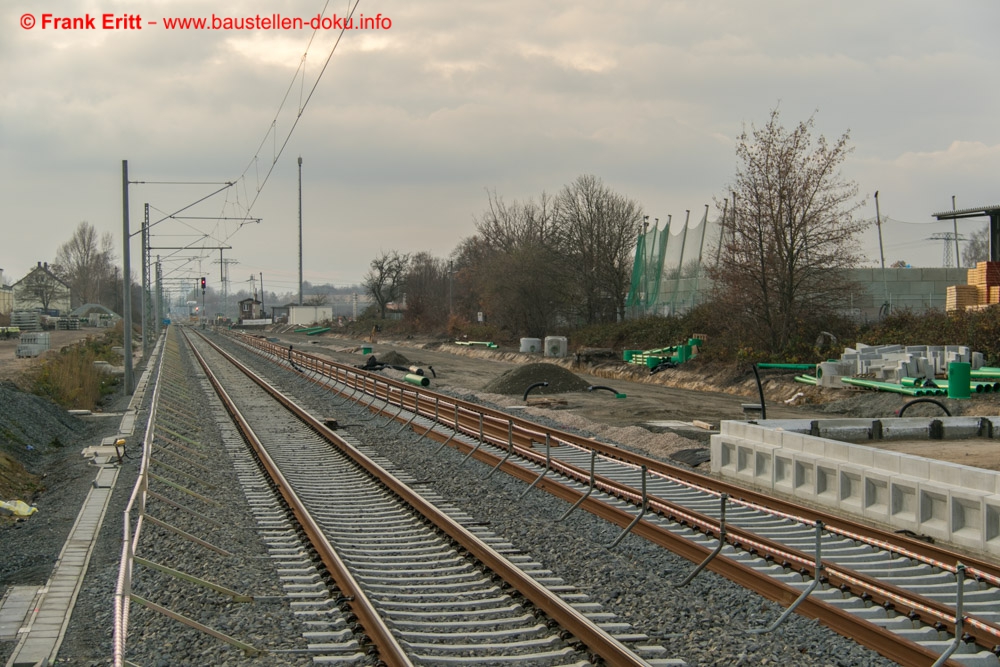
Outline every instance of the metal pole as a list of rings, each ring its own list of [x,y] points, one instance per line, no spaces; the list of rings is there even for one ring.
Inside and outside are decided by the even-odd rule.
[[[876,209],[876,219],[878,232],[880,252],[880,257],[883,281],[884,289],[884,303],[889,304],[889,296],[887,284],[887,279],[885,271],[885,265],[882,234],[878,195],[878,191],[875,191],[874,197]]]
[[[133,391],[132,340],[132,320],[130,290],[130,234],[128,188],[128,165],[127,160],[122,160],[123,233],[123,321],[124,373],[124,395],[130,395]]]
[[[150,305],[148,295],[149,286],[148,261],[148,225],[149,221],[148,212],[148,202],[144,206],[144,217],[141,228],[141,276],[142,287],[141,298],[141,328],[143,360],[147,358],[148,353],[149,327],[147,312]]]
[[[953,218],[953,226],[955,247],[956,259],[956,267],[961,269],[961,261],[959,247],[959,238],[957,230],[957,218]],[[956,199],[954,195],[952,195],[952,203],[953,211],[956,211]]]
[[[298,158],[298,177],[299,229],[299,293],[298,305],[303,306],[303,250],[302,215],[302,159],[300,155]]]
[[[156,325],[157,337],[161,330],[164,317],[163,312],[162,272],[162,268],[160,262],[160,256],[157,256],[156,269]]]
[[[264,296],[263,279],[262,272],[259,272],[260,281],[261,299],[260,298],[261,304],[261,311],[260,316],[263,320],[264,314],[265,309],[264,304]]]

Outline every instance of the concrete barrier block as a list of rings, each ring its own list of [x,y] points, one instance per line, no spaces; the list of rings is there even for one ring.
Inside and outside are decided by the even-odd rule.
[[[986,470],[943,461],[929,461],[928,479],[932,482],[946,484],[958,488],[991,494],[997,492],[997,485],[1000,480],[1000,474],[995,471]]]
[[[817,472],[816,467],[818,461],[817,457],[797,452],[792,454],[793,468],[793,494],[797,497],[813,501],[817,501],[816,484]]]
[[[920,532],[920,484],[922,480],[902,475],[895,475],[890,477],[889,484],[889,518],[894,527],[911,530],[915,532]]]
[[[763,444],[780,447],[782,445],[782,441],[784,430],[779,428],[766,428],[762,430],[761,436],[761,441]]]
[[[844,442],[868,442],[872,437],[873,419],[828,419],[817,421],[818,436]]]
[[[837,507],[839,502],[839,467],[836,462],[828,459],[824,459],[816,462],[815,467],[815,500],[825,505],[833,507]]]
[[[899,473],[900,469],[900,456],[898,453],[880,450],[873,450],[873,467],[879,470],[891,473]]]
[[[731,420],[721,421],[720,428],[720,434],[726,436],[737,438],[743,438],[745,435],[745,422]]]
[[[859,446],[840,442],[829,441],[825,443],[824,454],[825,458],[835,461],[842,462],[846,462],[850,460],[850,450]]]
[[[981,417],[948,417],[941,419],[944,440],[955,440],[979,437]]]
[[[748,443],[744,441],[736,443],[736,450],[735,473],[736,477],[743,479],[747,481],[752,481],[754,476],[754,464],[756,443]]]
[[[888,522],[890,515],[890,475],[871,469],[865,469],[863,477],[863,514],[866,518],[877,521]]]
[[[921,417],[890,418],[882,420],[882,440],[922,439],[926,439],[930,437],[930,419]]]
[[[713,435],[711,439],[711,468],[713,472],[721,472],[724,474],[735,474],[736,467],[737,439],[721,435],[715,436]]]
[[[844,463],[838,465],[838,502],[841,507],[852,513],[863,514],[864,504],[864,469],[859,466]]]
[[[784,431],[780,439],[781,448],[792,451],[803,451],[804,443],[809,437],[807,433],[790,432]]]
[[[988,553],[1000,555],[1000,495],[993,495],[985,498],[984,502],[985,518],[985,548]]]
[[[986,521],[986,502],[990,494],[962,489],[953,489],[950,492],[949,502],[950,506],[950,528],[951,532],[950,541],[958,545],[979,550],[985,551]]]
[[[924,458],[903,454],[898,454],[899,460],[899,470],[900,474],[918,479],[925,480],[929,480],[929,460]]]
[[[849,456],[848,461],[853,464],[867,468],[874,468],[874,454],[876,450],[869,447],[853,447],[848,450]]]
[[[768,489],[773,489],[774,485],[774,454],[779,448],[762,445],[756,449],[754,453],[753,474],[753,480],[756,485]]]
[[[794,478],[795,464],[791,453],[788,453],[783,450],[776,450],[773,455],[772,462],[774,467],[773,474],[774,483],[772,488],[791,494],[794,490]]]
[[[951,540],[951,516],[950,487],[925,481],[921,481],[918,486],[919,510],[919,533],[941,540]]]
[[[801,452],[817,457],[821,457],[825,455],[825,448],[826,442],[825,438],[806,435],[801,436]]]

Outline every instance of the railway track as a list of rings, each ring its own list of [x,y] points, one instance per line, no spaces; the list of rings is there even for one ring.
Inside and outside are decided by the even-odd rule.
[[[665,658],[665,652],[581,594],[481,526],[464,527],[460,510],[443,511],[388,470],[358,442],[336,434],[264,380],[205,340],[190,337],[191,347],[214,388],[288,504],[337,585],[340,597],[355,615],[372,652],[385,664],[475,664],[580,665],[594,662],[618,665],[679,664]],[[280,516],[274,538],[279,545],[290,538]],[[342,632],[327,630],[311,639],[344,639]],[[355,650],[358,642],[350,639],[333,653]],[[309,589],[317,586],[311,572],[300,584]],[[330,649],[321,641],[311,643],[309,649],[320,651]],[[264,517],[276,513],[266,501],[261,509]],[[300,547],[292,544],[290,551],[297,556]]]
[[[305,379],[342,397],[337,401],[354,400],[366,405],[374,416],[396,421],[424,438],[439,442],[560,498],[723,575],[801,613],[807,615],[905,665],[999,665],[1000,644],[1000,570],[994,564],[916,540],[767,497],[598,442],[553,429],[431,391],[249,337],[240,337],[240,342],[268,360],[296,371]],[[760,629],[774,630],[767,622]]]

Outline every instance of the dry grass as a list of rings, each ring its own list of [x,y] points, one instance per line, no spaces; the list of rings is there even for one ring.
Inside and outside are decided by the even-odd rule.
[[[95,361],[107,360],[111,356],[109,339],[100,340],[89,337],[86,342],[65,348],[55,355],[47,359],[29,375],[28,384],[32,393],[46,397],[66,409],[83,409],[92,410],[97,407],[103,395],[112,390],[117,379],[101,372],[95,365]]]

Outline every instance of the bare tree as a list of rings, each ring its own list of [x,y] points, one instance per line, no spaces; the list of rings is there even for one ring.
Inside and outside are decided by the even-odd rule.
[[[403,279],[409,262],[409,255],[400,253],[396,251],[383,251],[370,262],[370,269],[363,280],[363,286],[372,297],[379,309],[381,319],[385,319],[386,310],[389,303],[399,300],[402,296]]]
[[[37,302],[43,311],[49,311],[53,302],[64,299],[69,296],[70,291],[64,283],[46,265],[37,267],[18,283],[15,289],[15,301]]]
[[[848,131],[831,145],[823,136],[812,142],[813,117],[786,131],[775,108],[764,126],[739,135],[736,150],[739,166],[731,189],[737,202],[731,208],[718,263],[709,270],[717,288],[715,298],[726,314],[726,324],[738,328],[747,343],[771,352],[783,352],[798,334],[806,336],[843,306],[850,293],[843,269],[854,267],[861,260],[857,237],[867,224],[852,216],[862,203],[856,200],[857,185],[842,178],[838,168],[850,152]]]
[[[113,239],[110,233],[99,236],[95,228],[84,220],[78,226],[69,240],[58,248],[56,259],[59,277],[70,286],[75,297],[82,303],[100,303],[102,294],[110,285],[113,278]]]
[[[962,251],[962,261],[964,266],[973,267],[980,261],[988,261],[990,257],[989,225],[986,225],[972,233],[968,242]]]
[[[449,312],[448,300],[449,276],[448,264],[445,260],[433,257],[429,252],[420,252],[411,257],[404,281],[406,300],[406,311],[405,318],[418,328],[441,327],[446,323]]]
[[[454,254],[455,279],[460,293],[456,301],[469,317],[476,311],[484,311],[492,324],[526,335],[541,335],[552,325],[563,309],[568,290],[560,282],[564,278],[563,262],[558,245],[559,237],[551,198],[544,193],[536,200],[506,202],[494,192],[488,191],[488,208],[476,221],[477,234],[463,241]]]
[[[562,251],[580,302],[580,314],[587,323],[612,322],[624,317],[626,300],[631,277],[632,255],[643,218],[641,207],[634,201],[614,192],[594,175],[581,175],[571,184],[564,187],[556,199],[555,204]]]
[[[304,305],[317,306],[323,306],[328,304],[329,300],[329,295],[322,292],[318,292],[311,294],[304,298]]]

